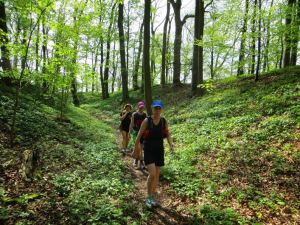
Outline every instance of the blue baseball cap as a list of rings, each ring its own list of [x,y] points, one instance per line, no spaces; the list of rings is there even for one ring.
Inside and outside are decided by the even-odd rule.
[[[151,106],[154,107],[159,107],[164,108],[164,105],[162,101],[160,100],[155,100],[153,101]]]

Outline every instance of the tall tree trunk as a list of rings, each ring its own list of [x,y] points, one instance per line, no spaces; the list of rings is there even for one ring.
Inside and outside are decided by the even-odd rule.
[[[47,53],[47,40],[48,32],[46,31],[45,16],[43,16],[42,19],[42,32],[43,36],[42,47],[43,60],[42,73],[45,74],[46,72]],[[46,92],[48,88],[48,83],[45,79],[43,82],[43,92]]]
[[[127,18],[127,28],[126,43],[126,59],[127,71],[129,71],[129,48],[130,32],[130,1],[128,1],[128,7],[127,11],[128,9]]]
[[[25,28],[23,28],[23,35],[21,43],[23,47],[24,45],[24,48],[27,44],[27,32]],[[24,70],[25,70],[27,61],[26,58],[27,57],[23,54],[21,57],[21,69]]]
[[[299,36],[300,20],[300,0],[298,0],[297,3],[295,1],[295,11],[296,13],[294,21],[294,27],[293,31],[294,31],[292,35],[292,41],[291,58],[291,66],[295,66],[297,63],[298,44],[299,40]]]
[[[36,36],[35,51],[35,59],[36,57],[35,64],[35,71],[38,72],[39,68],[39,50],[40,34],[40,23],[38,23],[37,27]]]
[[[192,83],[191,87],[192,87],[191,91],[191,95],[193,96],[197,94],[197,89],[199,73],[199,64],[200,62],[199,57],[200,51],[200,47],[196,42],[201,40],[200,31],[201,27],[201,23],[200,6],[202,0],[196,0],[195,3],[195,9],[194,28],[194,39],[193,52],[192,71]]]
[[[263,68],[263,72],[268,71],[269,69],[269,53],[270,37],[270,25],[271,9],[270,11],[267,19],[266,32],[267,32],[266,37],[266,44],[264,54]],[[272,0],[271,3],[270,7],[272,8],[274,1],[275,0]]]
[[[181,84],[180,78],[181,70],[181,53],[182,35],[182,30],[183,26],[185,23],[187,18],[192,17],[194,16],[190,15],[186,15],[182,21],[181,18],[181,10],[182,2],[181,0],[177,0],[176,2],[173,0],[169,0],[172,5],[175,16],[175,30],[174,49],[174,58],[173,62],[174,66],[173,75],[173,85],[177,86]]]
[[[6,1],[0,1],[0,30],[2,31],[0,35],[1,40],[2,38],[1,45],[1,62],[2,60],[1,66],[3,70],[4,71],[8,72],[11,71],[12,67],[11,66],[9,50],[8,51],[7,45],[9,42],[7,32],[8,34],[8,31],[6,21],[5,2]],[[11,85],[12,80],[11,79],[10,77],[3,77],[5,78],[1,78],[1,82],[7,85]]]
[[[261,56],[261,27],[262,13],[261,11],[262,3],[261,1],[263,0],[258,0],[259,8],[259,19],[258,24],[259,22],[258,26],[259,24],[258,31],[258,47],[257,64],[255,76],[255,81],[258,81],[258,77],[260,72]]]
[[[257,0],[255,0],[253,10],[254,10],[252,18],[252,26],[251,30],[252,36],[251,55],[252,56],[251,63],[251,74],[253,74],[254,76],[255,70],[255,66],[256,50],[256,20],[257,4]]]
[[[19,15],[16,20],[16,31],[14,35],[14,44],[16,45],[20,44],[19,43],[20,36],[21,30],[20,20]],[[19,54],[15,53],[13,59],[13,68],[16,69],[17,69],[18,63],[18,55]]]
[[[142,46],[143,42],[142,40],[143,36],[143,31],[144,23],[142,23],[140,28],[139,39],[139,44],[138,51],[136,59],[134,72],[133,77],[133,89],[136,90],[139,88],[138,85],[138,75],[140,64],[140,58],[142,50]]]
[[[70,74],[72,79],[71,84],[71,92],[73,100],[73,104],[77,107],[80,106],[80,102],[77,93],[77,86],[76,71],[75,66],[77,62],[78,47],[79,41],[79,30],[77,22],[77,17],[78,9],[75,9],[74,23],[75,25],[74,30],[75,28],[75,35],[76,35],[74,43],[72,60],[72,64],[73,66],[71,70],[71,74]],[[80,13],[79,14],[80,16]]]
[[[164,86],[166,82],[166,61],[167,43],[167,31],[169,19],[170,11],[170,3],[168,0],[167,5],[167,11],[164,24],[163,33],[163,39],[162,56],[161,74],[161,85]]]
[[[100,75],[101,87],[102,100],[103,99],[105,98],[105,94],[104,77],[103,71],[104,55],[104,43],[103,36],[101,36],[100,39],[100,69],[99,67],[100,71]]]
[[[288,7],[286,18],[286,23],[285,42],[285,49],[283,59],[283,67],[287,67],[291,65],[291,60],[292,42],[292,14],[293,10],[292,9],[295,2],[295,0],[288,0]]]
[[[173,68],[174,68],[173,77],[173,84],[175,85],[179,85],[181,82],[180,83],[181,64],[181,53],[182,33],[182,28],[180,15],[181,9],[181,1],[177,1],[177,5],[173,4],[173,8],[175,16],[175,30],[174,49]]]
[[[282,35],[280,38],[281,49],[279,61],[279,68],[282,68],[283,66],[284,51],[284,39]]]
[[[147,0],[145,0],[144,15],[144,35],[143,62],[143,67],[144,67],[143,71],[145,80],[144,85],[145,83],[145,99],[148,116],[152,114],[151,108],[152,96],[151,78],[150,69],[150,63],[149,65],[150,59],[150,21],[151,17],[150,13],[151,9],[151,1]]]
[[[170,44],[170,34],[171,28],[173,17],[172,17],[169,22],[168,32],[167,37],[166,52],[167,53],[166,66],[166,83],[169,83],[169,69],[171,65],[170,60],[171,56],[170,47],[169,48]]]
[[[116,4],[114,4],[111,11],[111,15],[109,25],[107,37],[107,43],[106,56],[106,60],[104,74],[104,95],[103,97],[104,99],[109,98],[109,94],[108,81],[109,75],[110,57],[110,52],[111,40],[111,36],[112,26],[114,22],[114,16],[115,12],[114,12]]]
[[[124,7],[123,3],[119,3],[118,17],[118,21],[119,39],[120,53],[121,67],[122,85],[122,98],[123,102],[127,101],[128,98],[129,100],[128,85],[128,73],[126,63],[125,49],[124,36],[123,20],[124,18]]]
[[[244,67],[245,49],[245,45],[247,34],[248,15],[249,9],[249,0],[245,0],[245,12],[243,22],[242,32],[241,37],[240,51],[238,65],[238,69],[237,74],[238,76],[244,74]]]
[[[115,44],[116,44],[114,40],[113,51],[113,66],[112,79],[111,88],[111,92],[114,93],[115,81],[116,77],[116,73],[118,62],[118,56],[116,61],[116,54],[117,56],[115,49]]]
[[[203,84],[204,80],[203,73],[203,66],[204,62],[203,57],[204,59],[203,52],[203,46],[201,45],[198,50],[199,51],[198,55],[199,59],[199,65],[198,72],[197,85],[199,84]],[[200,3],[200,20],[199,24],[200,28],[200,39],[198,40],[203,40],[204,31],[205,9],[204,4],[204,0],[201,0]],[[202,95],[203,90],[204,89],[200,88],[200,92]],[[211,2],[212,4],[212,1]]]

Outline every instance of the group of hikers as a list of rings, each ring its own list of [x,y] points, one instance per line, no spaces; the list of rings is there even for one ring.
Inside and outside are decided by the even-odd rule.
[[[132,113],[133,107],[129,104],[125,105],[120,115],[121,124],[120,125],[120,129],[122,136],[122,144],[121,151],[124,153],[131,152],[128,148],[129,141],[131,137],[134,141],[134,148],[131,155],[134,159],[133,164],[134,167],[142,169],[147,169],[148,173],[147,182],[147,196],[145,203],[148,208],[151,208],[159,204],[157,199],[158,195],[157,189],[158,190],[160,171],[160,167],[164,166],[164,148],[163,139],[166,138],[170,147],[171,152],[174,152],[174,147],[170,133],[168,128],[168,124],[165,118],[161,116],[162,111],[164,108],[164,103],[160,100],[154,100],[151,105],[152,111],[152,115],[148,115],[144,112],[145,108],[145,103],[142,101],[138,102],[136,111]]]

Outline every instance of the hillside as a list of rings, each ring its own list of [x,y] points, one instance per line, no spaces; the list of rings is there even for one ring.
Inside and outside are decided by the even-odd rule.
[[[166,165],[162,172],[162,183],[166,190],[177,200],[170,203],[170,208],[188,216],[188,224],[296,224],[300,219],[300,201],[300,67],[265,74],[256,84],[251,77],[230,78],[207,84],[207,93],[203,96],[189,98],[189,87],[185,86],[175,89],[154,87],[154,98],[161,98],[167,105],[163,115],[168,120],[176,148],[176,155],[170,155],[167,149]],[[11,149],[9,142],[9,127],[13,104],[13,93],[0,88],[0,166],[0,221],[9,224],[76,224],[80,223],[95,224],[150,224],[152,216],[150,212],[144,209],[138,212],[135,205],[134,182],[117,148],[116,128],[119,122],[119,113],[122,107],[120,93],[113,94],[108,100],[101,100],[98,95],[84,94],[80,96],[82,103],[81,108],[69,107],[62,121],[58,117],[60,108],[50,102],[38,101],[29,93],[22,95],[21,107],[18,113],[17,134],[16,142]],[[37,168],[32,176],[26,179],[22,178],[22,154],[26,149],[38,153]],[[132,105],[142,98],[137,90],[130,93]]]
[[[176,207],[192,215],[196,220],[204,224],[295,224],[300,218],[299,209],[300,165],[300,73],[299,66],[288,70],[281,70],[263,75],[260,81],[255,83],[251,77],[230,78],[213,83],[207,83],[208,92],[204,96],[191,99],[188,97],[189,87],[178,88],[174,91],[170,86],[163,89],[154,87],[154,98],[161,98],[166,104],[164,115],[169,122],[171,131],[175,141],[176,149],[176,155],[171,157],[167,151],[167,165],[163,170],[163,178],[170,186],[172,191],[182,198]],[[118,123],[118,115],[120,108],[121,95],[116,94],[110,99],[100,103],[93,98],[88,98],[84,106],[97,115],[111,115],[111,122]],[[132,105],[141,99],[139,92],[131,92]]]

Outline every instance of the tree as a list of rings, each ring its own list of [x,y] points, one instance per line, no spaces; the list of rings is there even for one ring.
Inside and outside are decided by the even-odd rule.
[[[122,86],[122,99],[124,103],[129,97],[128,88],[128,73],[126,64],[125,49],[125,41],[123,24],[124,14],[124,6],[122,2],[119,3],[118,12],[118,24],[119,36],[120,54],[121,66]]]
[[[203,66],[203,49],[202,45],[197,44],[197,42],[202,41],[203,32],[201,36],[201,27],[203,27],[204,23],[204,22],[201,18],[201,13],[205,14],[204,13],[204,9],[202,10],[201,11],[201,6],[204,8],[203,1],[201,0],[196,0],[195,3],[195,8],[194,29],[194,40],[193,51],[192,72],[192,86],[191,84],[192,89],[191,92],[192,96],[196,95],[197,89],[197,87],[200,81],[199,78],[204,76],[203,75],[203,67],[201,71],[200,66],[201,63]],[[200,55],[200,54],[202,54],[202,59]]]
[[[148,115],[152,114],[151,110],[152,94],[151,81],[150,60],[150,25],[151,13],[150,15],[151,7],[151,1],[147,0],[145,0],[144,17],[144,28],[143,55],[143,64],[144,82],[145,88],[144,86],[145,92],[145,101]]]
[[[143,37],[143,31],[144,23],[142,23],[140,27],[139,38],[139,43],[137,56],[136,58],[134,71],[133,76],[133,89],[136,90],[139,88],[138,85],[138,75],[140,64],[140,59],[142,51]]]
[[[239,55],[238,67],[237,74],[238,76],[244,74],[244,66],[245,50],[245,46],[247,31],[248,16],[249,8],[249,0],[245,0],[245,12],[243,22],[243,26],[241,32],[241,40],[239,52],[240,52]]]
[[[297,3],[295,1],[295,9],[294,24],[292,32],[291,49],[291,58],[290,63],[293,67],[294,66],[298,63],[297,62],[298,44],[299,40],[300,19],[300,1],[298,0]]]
[[[7,35],[8,31],[6,21],[5,1],[0,1],[0,27],[1,55],[1,66],[4,72],[5,71],[6,72],[11,71],[12,67],[11,66],[9,50],[8,51],[7,45],[9,42]],[[11,78],[7,76],[2,78],[1,77],[1,82],[5,83],[6,85],[10,85],[11,83]]]
[[[270,31],[271,15],[271,10],[270,10],[268,15],[267,17],[266,34],[266,42],[264,54],[263,61],[263,72],[264,72],[269,69],[269,54],[270,38]],[[272,8],[274,3],[274,0],[272,0],[271,3],[270,8]]]
[[[188,18],[194,17],[194,15],[185,15],[183,19],[181,19],[181,11],[182,1],[180,0],[174,1],[176,0],[170,0],[174,12],[175,18],[175,30],[174,49],[174,58],[173,62],[174,66],[173,71],[173,85],[180,85],[181,83],[180,79],[181,67],[181,53],[182,35],[182,30],[183,26]]]
[[[261,56],[261,23],[262,17],[261,13],[262,14],[261,10],[262,6],[262,2],[261,1],[263,0],[258,0],[259,10],[259,17],[258,26],[259,24],[258,29],[258,46],[257,61],[255,77],[255,81],[258,81],[259,72],[260,72]]]
[[[110,54],[111,36],[112,28],[114,21],[114,11],[116,4],[114,4],[111,11],[111,15],[110,19],[109,26],[107,34],[107,41],[106,56],[106,60],[104,74],[104,94],[103,99],[105,99],[109,97],[108,81],[109,73],[110,58]]]
[[[291,50],[292,40],[292,28],[293,6],[295,2],[295,0],[288,0],[288,6],[286,14],[286,22],[285,43],[285,49],[283,59],[283,67],[287,67],[291,65],[291,54],[292,48]]]
[[[164,86],[166,82],[166,61],[167,43],[167,30],[169,21],[170,9],[170,4],[169,0],[167,2],[167,10],[164,24],[163,33],[163,40],[162,55],[161,72],[161,85]]]
[[[252,26],[251,30],[252,36],[251,53],[252,58],[251,63],[251,74],[254,74],[255,72],[255,66],[256,50],[256,21],[257,5],[257,0],[254,0],[253,12],[252,21]]]

